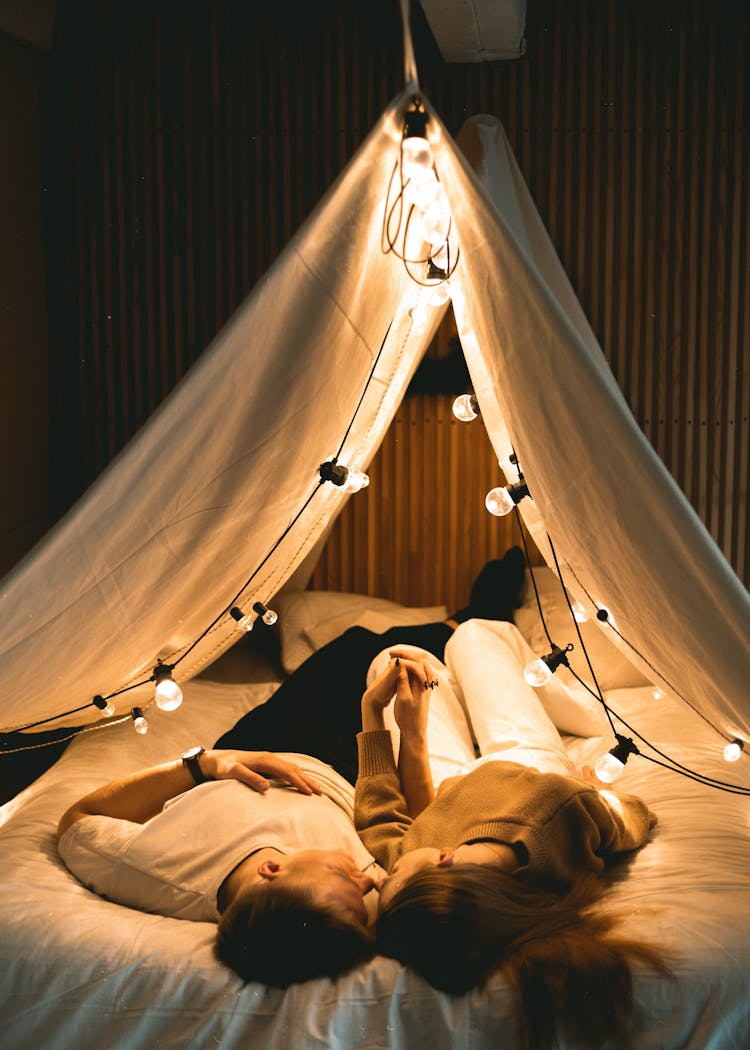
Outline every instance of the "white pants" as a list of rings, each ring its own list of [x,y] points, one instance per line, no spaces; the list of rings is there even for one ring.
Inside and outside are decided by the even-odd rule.
[[[431,695],[428,725],[428,751],[435,788],[447,777],[465,773],[487,761],[508,760],[549,772],[575,775],[576,769],[546,708],[553,714],[570,699],[567,689],[555,679],[547,686],[535,691],[523,679],[523,667],[534,655],[514,625],[499,621],[470,620],[459,626],[446,644],[445,665],[427,651],[415,646],[398,646],[434,669],[438,684]],[[367,676],[368,685],[381,674],[390,658],[388,650],[383,650],[372,663]],[[387,727],[393,736],[394,754],[398,756],[399,732],[391,704],[385,714]]]

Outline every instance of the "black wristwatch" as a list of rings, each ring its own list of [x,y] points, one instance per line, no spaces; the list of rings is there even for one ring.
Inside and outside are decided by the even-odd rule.
[[[194,746],[186,751],[180,756],[183,763],[189,770],[196,784],[208,782],[214,779],[205,775],[202,770],[199,761],[200,756],[204,753],[205,749],[200,746]]]

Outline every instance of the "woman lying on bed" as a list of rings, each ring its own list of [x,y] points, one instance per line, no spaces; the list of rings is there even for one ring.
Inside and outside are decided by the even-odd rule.
[[[565,688],[555,680],[537,692],[526,684],[521,670],[532,654],[513,624],[471,620],[458,626],[445,647],[446,666],[437,671],[431,655],[408,646],[392,649],[377,661],[362,701],[363,732],[359,737],[360,770],[355,792],[355,820],[364,845],[390,874],[379,885],[378,948],[413,968],[439,989],[461,994],[501,969],[519,992],[522,1024],[531,1047],[552,1043],[556,1014],[565,1014],[584,1038],[598,1042],[619,1032],[630,1007],[630,962],[642,961],[663,969],[658,952],[615,931],[616,919],[591,907],[602,894],[601,874],[609,857],[643,846],[656,819],[640,799],[596,789],[591,771],[579,776],[545,707],[554,712]],[[451,777],[446,760],[437,778],[430,762],[428,709],[433,695],[445,702],[452,689],[462,693],[481,757],[456,740]],[[384,717],[395,691],[394,714],[401,734],[397,763]],[[437,695],[427,686],[438,679]]]

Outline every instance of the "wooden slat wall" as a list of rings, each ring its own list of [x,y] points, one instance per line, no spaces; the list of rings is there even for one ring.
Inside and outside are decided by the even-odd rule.
[[[402,83],[398,4],[341,0],[180,0],[111,4],[99,0],[70,0],[60,5],[47,98],[48,243],[57,508],[62,511],[98,473],[188,368],[309,212]],[[745,582],[750,582],[747,487],[750,470],[750,265],[750,132],[748,128],[748,13],[731,0],[535,0],[528,3],[528,54],[518,62],[446,67],[417,7],[413,21],[422,85],[452,131],[473,112],[492,112],[503,120],[541,213],[635,416]],[[442,403],[421,400],[405,405],[374,469],[373,487],[337,527],[315,580],[319,586],[372,590],[418,604],[464,593],[459,575],[468,551],[484,557],[508,537],[487,538],[487,520],[440,502],[455,495],[450,455],[459,434]],[[428,449],[449,457],[437,473],[426,473]],[[479,505],[487,486],[476,458]],[[405,517],[389,532],[396,504]]]
[[[489,515],[483,504],[487,490],[505,481],[479,419],[467,424],[458,422],[451,412],[452,395],[418,395],[405,399],[369,471],[370,487],[350,499],[336,523],[311,583],[316,587],[376,594],[411,605],[447,604],[452,611],[467,603],[471,581],[486,560],[498,556],[521,539],[513,516],[499,519]]]

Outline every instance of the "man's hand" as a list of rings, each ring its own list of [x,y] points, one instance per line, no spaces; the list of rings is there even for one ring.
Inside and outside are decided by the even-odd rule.
[[[384,670],[365,691],[362,697],[362,708],[367,707],[373,711],[382,712],[390,704],[395,692],[399,671],[398,661],[392,658],[386,666]]]
[[[286,781],[301,793],[307,795],[321,795],[321,789],[313,779],[292,763],[271,752],[261,751],[209,750],[200,755],[200,765],[205,775],[217,780],[235,779],[241,782],[260,793],[267,791],[270,785],[268,778]]]

